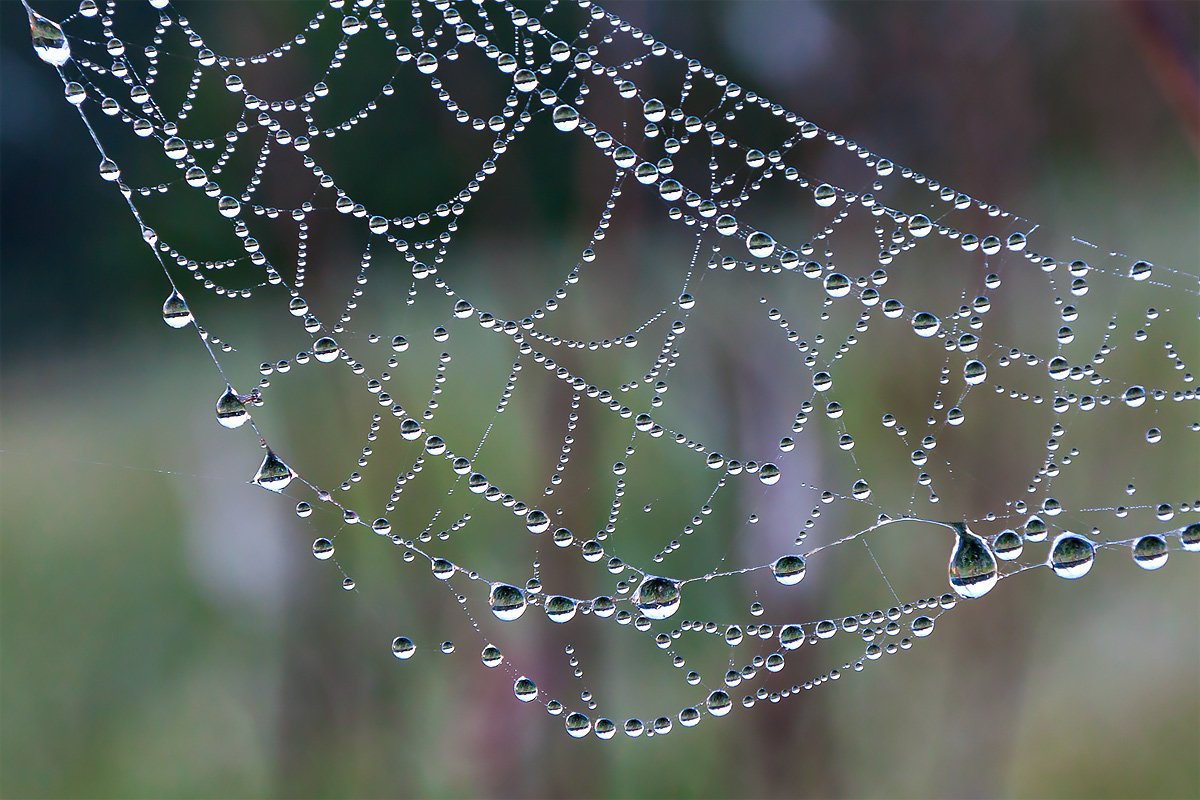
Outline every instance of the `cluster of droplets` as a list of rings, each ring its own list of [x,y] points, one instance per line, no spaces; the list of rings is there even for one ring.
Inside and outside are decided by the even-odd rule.
[[[1044,465],[1028,486],[1041,505],[1016,498],[975,521],[939,521],[909,505],[893,515],[879,509],[840,395],[844,361],[872,330],[939,344],[945,356],[923,437],[889,411],[881,423],[904,442],[930,505],[939,503],[930,453],[965,420],[970,393],[990,391],[1019,405],[1049,405],[1065,421],[1075,412],[1197,400],[1192,376],[1177,346],[1164,345],[1185,386],[1174,391],[1134,384],[1083,395],[1055,388],[1070,380],[1105,387],[1116,379],[1102,373],[1116,323],[1089,364],[1068,356],[1090,281],[1097,274],[1138,283],[1196,277],[1138,259],[1103,268],[1030,251],[1031,223],[868,151],[747,89],[586,0],[576,3],[584,27],[573,26],[567,4],[549,3],[541,20],[510,4],[411,3],[405,23],[389,21],[383,2],[333,0],[283,45],[250,57],[221,56],[164,0],[150,0],[160,15],[141,69],[114,31],[117,6],[82,0],[79,17],[99,20],[107,64],[74,52],[61,25],[29,10],[34,50],[63,74],[65,97],[78,110],[101,151],[100,177],[117,184],[172,287],[161,314],[171,328],[195,328],[223,379],[215,410],[217,423],[232,430],[249,424],[265,452],[252,484],[282,493],[299,480],[319,504],[336,509],[344,529],[312,541],[313,557],[337,564],[335,539],[365,530],[403,549],[403,561],[427,564],[435,581],[475,583],[497,621],[513,623],[533,607],[558,626],[588,615],[646,634],[681,669],[683,638],[719,635],[729,647],[768,641],[772,645],[704,690],[702,699],[668,716],[613,722],[549,698],[529,676],[513,671],[516,700],[542,702],[572,736],[659,735],[729,713],[736,703],[730,690],[760,682],[740,703],[777,702],[910,647],[961,599],[979,599],[1009,575],[1043,565],[1067,580],[1086,576],[1100,548],[1128,547],[1137,566],[1161,569],[1173,548],[1200,551],[1200,522],[1117,541],[1058,528],[1042,559],[1026,551],[1046,541],[1063,504],[1047,488],[1079,452],[1057,453],[1067,429],[1055,421]],[[448,322],[432,330],[432,342],[448,348],[454,321],[471,321],[510,344],[515,357],[494,411],[504,414],[527,367],[537,365],[569,389],[570,409],[557,463],[543,494],[553,496],[568,470],[581,409],[599,409],[632,426],[633,439],[611,470],[617,479],[606,524],[592,539],[577,536],[556,517],[475,468],[487,433],[471,453],[456,452],[433,427],[453,355],[442,351],[425,408],[353,355],[346,345],[390,347],[389,372],[410,349],[406,335],[356,334],[353,321],[373,269],[373,255],[386,247],[412,271],[406,307],[428,294],[450,305]],[[312,364],[348,367],[378,403],[362,454],[337,491],[347,492],[362,480],[390,414],[402,441],[423,443],[411,468],[397,476],[383,513],[392,513],[422,470],[441,461],[477,501],[507,508],[529,532],[608,570],[612,593],[577,596],[543,593],[537,571],[522,586],[438,556],[437,546],[473,523],[468,511],[437,533],[434,520],[415,537],[396,531],[386,516],[362,515],[336,493],[311,483],[272,449],[252,416],[273,390],[270,377]],[[521,137],[542,123],[600,153],[613,171],[613,184],[593,231],[552,296],[522,319],[503,319],[446,277],[447,248],[474,199]],[[782,296],[796,285],[815,287],[821,311],[795,328],[784,315],[785,302],[760,298],[811,386],[775,456],[737,457],[658,421],[696,311],[699,280],[734,273],[774,280]],[[753,475],[761,487],[812,493],[817,497],[794,547],[767,562],[672,578],[664,565],[683,545],[673,538],[644,567],[623,562],[617,537],[630,467],[643,441],[672,441],[719,476],[711,495],[681,531],[684,540],[702,525],[717,494]],[[754,602],[749,623],[686,620],[668,630],[690,591],[710,581],[762,572],[782,587],[797,587],[826,547],[875,536],[901,521],[952,531],[947,580],[950,593],[836,619],[760,623],[764,605]],[[464,186],[427,210],[408,215],[363,204],[313,155],[312,143],[350,131],[396,97],[396,75],[414,70],[455,122],[494,141]],[[680,274],[677,299],[635,326],[600,339],[549,333],[549,318],[573,304],[581,277],[598,268],[620,199],[640,191],[650,198],[665,220],[695,238],[694,254]],[[984,259],[983,291],[996,292],[1009,274],[1027,265],[1070,295],[1048,351],[1034,352],[992,340],[985,329],[993,297],[964,289],[958,307],[936,307],[915,292],[886,296],[889,280],[917,248],[941,241]],[[232,301],[267,292],[281,301],[310,344],[293,358],[262,362],[258,384],[240,393],[218,359],[233,348],[201,327],[181,288],[190,275],[197,290]],[[333,213],[356,221],[370,239],[341,315],[323,320],[305,299],[312,218]],[[191,260],[144,223],[136,199],[183,191],[201,192],[240,241],[241,253],[222,261]],[[391,73],[356,113],[318,125],[331,74],[344,63],[353,40],[376,34],[395,47]],[[299,97],[264,99],[252,93],[254,66],[287,56],[333,25],[341,34],[324,75]],[[158,147],[181,181],[134,188],[92,130],[86,113],[94,105]],[[839,487],[786,482],[787,459],[821,413],[834,428],[833,442],[850,458],[851,479]],[[862,656],[788,688],[769,690],[762,679],[785,669],[787,652],[849,634],[863,640]],[[447,64],[461,59],[460,50],[478,51],[510,85],[494,114],[474,113],[453,93]],[[189,139],[183,132],[201,87],[215,78],[243,107],[221,139]],[[625,349],[646,353],[645,340],[666,327],[642,377],[609,387],[581,372],[577,355]],[[811,231],[806,240],[751,224],[758,193],[781,186],[798,189]],[[271,164],[284,152],[295,152],[314,185],[311,197],[290,208],[262,205],[255,197]],[[170,29],[182,34],[194,63],[183,104],[171,115],[155,96]],[[847,154],[869,171],[868,192],[813,179],[802,167],[807,149],[819,145]],[[872,508],[877,521],[826,546],[804,544],[826,505]],[[859,217],[871,221],[879,250],[869,272],[857,276],[834,247],[840,229]],[[268,258],[250,225],[290,219],[297,228],[296,262],[285,269]],[[679,89],[669,102],[646,93],[638,71],[655,60],[679,70]],[[783,132],[767,146],[738,141],[730,130],[755,113]],[[1003,385],[997,377],[1025,367],[1049,378],[1050,397]],[[897,186],[928,189],[931,202],[911,211],[884,201]],[[262,137],[247,180],[229,174],[255,133]],[[613,91],[626,124],[609,131],[599,125],[614,109],[590,114]],[[1200,510],[1200,501],[1156,504],[1159,522]],[[996,230],[961,231],[943,221],[971,212]],[[488,641],[479,657],[488,669],[507,663],[499,647]],[[415,640],[397,635],[391,652],[402,661],[417,653]],[[247,286],[225,278],[246,264],[260,272]],[[1024,517],[1024,523],[989,534],[971,528]],[[1161,312],[1151,308],[1132,339],[1139,344]],[[835,335],[835,317],[849,314],[851,331]],[[686,161],[698,152],[704,170],[690,175]],[[1158,445],[1165,433],[1153,426],[1144,441]],[[302,499],[295,510],[305,520],[315,507]],[[705,684],[698,670],[687,670],[688,686]],[[590,713],[598,702],[587,690],[580,697]],[[571,667],[581,678],[580,659],[569,647]],[[443,640],[437,649],[453,655],[456,644]]]

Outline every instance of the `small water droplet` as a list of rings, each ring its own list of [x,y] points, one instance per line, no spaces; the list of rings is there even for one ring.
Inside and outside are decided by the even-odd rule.
[[[1008,561],[1014,560],[1020,556],[1023,550],[1023,541],[1020,535],[1011,529],[1006,529],[997,535],[993,543],[993,549],[997,558]]]
[[[334,554],[334,547],[331,541],[327,538],[322,537],[317,539],[313,542],[312,548],[313,556],[319,560],[329,560]]]
[[[965,598],[977,598],[983,596],[995,586],[998,580],[997,564],[994,556],[985,541],[979,536],[968,530],[964,523],[951,523],[956,535],[956,543],[949,562],[949,582],[956,593]]]

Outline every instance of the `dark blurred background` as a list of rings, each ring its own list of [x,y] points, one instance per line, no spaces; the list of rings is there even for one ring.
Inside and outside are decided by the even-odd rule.
[[[456,670],[434,669],[433,652],[398,668],[385,647],[395,625],[384,603],[415,604],[432,634],[458,614],[448,596],[427,590],[347,593],[306,552],[311,537],[284,500],[243,484],[256,444],[213,437],[211,367],[195,342],[165,330],[158,314],[166,286],[117,193],[95,175],[98,157],[53,71],[34,56],[21,4],[0,2],[0,179],[0,793],[9,797],[368,796],[968,796],[1193,797],[1200,795],[1200,587],[1196,565],[1177,552],[1160,573],[1144,574],[1123,557],[1100,558],[1094,575],[1076,585],[1025,576],[997,588],[991,610],[950,615],[932,640],[897,662],[771,708],[761,708],[656,740],[570,741],[553,721],[497,691],[467,645]],[[1196,85],[1200,4],[1182,3],[678,3],[612,3],[611,10],[749,87],[877,152],[1068,235],[1194,272],[1200,252]],[[240,53],[292,31],[307,14],[282,3],[209,3],[188,11],[198,26]],[[522,236],[552,239],[574,208],[549,162],[525,154],[506,162],[508,189],[530,212]],[[390,153],[416,205],[452,172],[435,126],[412,124],[402,151],[381,138],[362,154]],[[513,232],[483,224],[471,236],[511,246]],[[538,407],[514,402],[514,415],[536,429]],[[37,10],[60,20],[75,6],[44,1]],[[499,303],[514,272],[490,277]],[[366,157],[347,171],[389,170]],[[1187,457],[1175,472],[1200,478]]]

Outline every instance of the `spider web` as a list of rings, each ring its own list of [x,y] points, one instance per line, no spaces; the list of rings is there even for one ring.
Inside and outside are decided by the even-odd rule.
[[[99,176],[117,186],[170,285],[162,316],[169,327],[194,332],[211,359],[217,422],[263,446],[253,483],[292,498],[314,552],[343,584],[386,609],[392,655],[404,663],[472,652],[525,703],[543,706],[574,737],[652,737],[794,698],[922,647],[946,618],[1025,572],[1076,580],[1114,553],[1152,571],[1200,543],[1195,397],[1197,274],[1081,241],[1044,239],[1036,223],[899,164],[744,87],[594,4],[332,3],[297,21],[292,39],[241,57],[174,5],[84,4],[62,25],[30,11],[35,51],[56,68],[100,153]],[[396,131],[394,149],[355,160],[356,137],[365,129]],[[512,161],[538,171],[557,188],[537,199]]]

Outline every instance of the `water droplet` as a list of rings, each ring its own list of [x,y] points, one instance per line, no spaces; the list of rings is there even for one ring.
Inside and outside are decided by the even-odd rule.
[[[1023,541],[1020,535],[1011,529],[1006,529],[997,535],[993,543],[994,552],[997,558],[1007,561],[1014,560],[1020,556],[1023,550]]]
[[[650,619],[661,620],[669,617],[677,611],[681,604],[680,583],[667,578],[654,576],[646,576],[639,585],[635,593],[634,602],[643,615]]]
[[[489,601],[493,614],[502,621],[512,621],[518,619],[524,612],[526,608],[526,597],[524,591],[515,586],[501,583],[496,583],[491,586]]]
[[[219,424],[227,428],[236,428],[241,426],[250,418],[244,404],[237,393],[228,384],[226,390],[216,402],[216,417]]]
[[[1123,402],[1130,408],[1135,408],[1144,404],[1146,399],[1146,392],[1143,386],[1139,385],[1135,385],[1130,387],[1123,393],[1122,398]]]
[[[538,509],[533,509],[526,514],[526,527],[532,533],[539,534],[544,532],[550,527],[550,521],[548,515],[544,512]]]
[[[552,114],[552,120],[556,129],[563,132],[569,132],[574,130],[578,127],[580,116],[577,109],[569,105],[560,105],[555,108]]]
[[[494,668],[502,662],[503,658],[501,651],[493,645],[488,645],[481,651],[481,660],[484,665],[490,668]]]
[[[187,155],[188,149],[186,143],[180,138],[176,136],[171,136],[165,140],[163,145],[165,154],[170,158],[174,160],[181,160]]]
[[[806,563],[800,555],[785,555],[778,558],[772,565],[771,569],[777,581],[784,585],[795,585],[803,579],[806,569]]]
[[[1150,277],[1152,269],[1152,265],[1145,261],[1138,260],[1130,267],[1129,277],[1136,281],[1144,281]]]
[[[442,558],[434,558],[431,563],[431,569],[434,576],[440,580],[447,580],[454,574],[456,567],[452,562]]]
[[[776,243],[774,239],[766,233],[760,232],[753,232],[747,238],[747,247],[750,254],[757,258],[766,258],[772,255],[776,248]]]
[[[1060,577],[1068,579],[1079,579],[1089,572],[1094,562],[1094,545],[1084,537],[1068,531],[1057,536],[1054,541],[1048,563],[1054,572]]]
[[[115,181],[119,180],[121,173],[120,169],[116,162],[105,156],[99,164],[99,173],[102,179],[108,181]]]
[[[33,11],[29,11],[28,16],[30,25],[33,50],[44,62],[57,67],[64,65],[71,57],[69,44],[60,26],[55,22]]]
[[[983,363],[977,360],[969,360],[964,366],[964,380],[969,385],[977,385],[985,380],[987,376],[987,368]]]
[[[325,363],[329,363],[337,359],[341,352],[340,347],[336,341],[330,337],[322,337],[315,342],[313,348],[313,356],[320,362]]]
[[[772,485],[778,482],[780,478],[780,471],[777,465],[768,461],[759,468],[759,480],[765,485]]]
[[[940,329],[940,322],[939,318],[928,312],[919,312],[912,318],[912,326],[915,333],[920,336],[926,338],[936,335]]]
[[[575,738],[581,738],[589,733],[591,729],[591,722],[587,716],[579,712],[572,712],[565,718],[565,727],[568,734]]]
[[[831,185],[823,183],[815,188],[814,193],[814,200],[818,206],[825,207],[833,206],[837,199],[837,192]]]
[[[334,553],[334,547],[331,541],[327,538],[322,537],[317,539],[313,543],[312,548],[313,556],[319,560],[327,560],[333,557]]]
[[[1192,552],[1200,551],[1200,523],[1192,523],[1181,530],[1179,535],[1183,549]]]
[[[997,563],[986,542],[979,536],[968,530],[964,523],[950,523],[956,534],[956,543],[949,562],[949,583],[956,593],[965,598],[977,598],[983,596],[995,586],[998,580]]]
[[[397,659],[404,660],[411,658],[415,654],[416,646],[408,637],[401,636],[394,639],[392,643],[392,650],[393,654]]]
[[[187,304],[183,297],[177,290],[173,290],[164,303],[162,309],[164,323],[173,328],[182,328],[193,322],[193,317]]]
[[[912,632],[918,637],[926,637],[933,633],[935,621],[928,616],[923,615],[914,619],[911,625]]]
[[[218,210],[222,217],[231,218],[235,217],[240,213],[241,207],[240,202],[235,198],[231,196],[222,196],[218,201]]]
[[[922,214],[918,214],[911,217],[908,222],[908,227],[909,231],[914,237],[921,238],[927,236],[932,230],[932,224],[929,218]]]
[[[558,623],[563,623],[567,622],[575,616],[577,608],[576,602],[571,598],[559,595],[550,597],[546,601],[545,608],[547,617],[553,622]]]
[[[725,716],[732,708],[732,702],[729,694],[722,690],[713,690],[705,701],[705,705],[710,714],[716,717]]]
[[[827,276],[823,282],[824,288],[827,294],[832,298],[839,298],[847,296],[850,292],[853,286],[852,281],[845,275],[841,273],[835,272]]]
[[[288,465],[268,448],[264,459],[252,481],[263,488],[276,492],[282,492],[297,475]]]
[[[1154,534],[1140,537],[1132,546],[1132,557],[1137,565],[1147,570],[1156,570],[1165,565],[1169,555],[1167,543],[1164,537]]]
[[[535,682],[528,678],[523,676],[514,682],[514,693],[517,699],[523,702],[529,702],[533,700],[537,697],[538,692]]]

